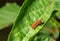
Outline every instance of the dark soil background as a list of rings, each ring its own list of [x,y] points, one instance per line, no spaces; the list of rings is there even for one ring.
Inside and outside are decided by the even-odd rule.
[[[0,30],[0,41],[7,41],[8,36],[12,28],[12,25],[10,25],[4,29]],[[16,2],[17,5],[21,6],[24,1],[25,0],[0,0],[0,8],[4,8],[2,7],[5,6],[6,3],[11,3]],[[60,19],[55,18],[59,21],[60,23]],[[59,41],[60,35],[59,36],[59,37],[57,41]]]

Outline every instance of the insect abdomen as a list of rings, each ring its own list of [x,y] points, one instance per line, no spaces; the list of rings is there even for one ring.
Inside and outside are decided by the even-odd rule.
[[[43,22],[41,20],[37,20],[33,25],[32,23],[32,28],[35,28],[41,23]]]

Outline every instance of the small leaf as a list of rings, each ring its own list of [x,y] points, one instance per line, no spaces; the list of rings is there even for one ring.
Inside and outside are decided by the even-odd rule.
[[[13,23],[14,23],[17,15],[18,15],[19,11],[19,5],[18,7],[16,3],[7,3],[4,7],[0,8],[0,30],[6,27],[7,26],[8,26]]]

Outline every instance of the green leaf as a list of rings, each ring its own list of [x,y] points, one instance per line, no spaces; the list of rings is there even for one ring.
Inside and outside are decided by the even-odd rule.
[[[56,19],[52,17],[46,24],[44,27],[45,28],[43,28],[34,36],[29,40],[32,41],[46,41],[44,40],[49,41],[53,41],[54,38],[58,38],[59,36],[58,26],[59,28],[60,26],[60,25],[58,21],[56,21]],[[51,30],[56,32],[54,33],[53,33],[47,30],[46,28],[49,28]],[[51,34],[52,34],[52,35],[51,36]]]
[[[55,32],[53,36],[56,38],[60,37],[59,36],[59,31],[58,30],[60,26],[60,23],[53,18],[51,18],[50,22],[54,27]]]
[[[60,19],[60,9],[56,14],[57,18]]]
[[[59,10],[60,8],[60,0],[55,0],[55,5],[54,9],[57,10]]]
[[[52,37],[49,35],[45,33],[37,33],[33,38],[32,37],[30,41],[53,41],[53,37]]]
[[[0,30],[6,27],[7,26],[11,25],[10,24],[14,23],[17,15],[18,15],[19,11],[19,6],[15,3],[7,3],[4,7],[0,8]]]
[[[19,15],[17,18],[16,22],[15,23],[11,32],[9,36],[8,41],[29,41],[31,37],[32,37],[39,32],[49,19],[51,16],[54,9],[54,0],[25,0],[25,1],[22,7],[21,8]],[[45,23],[43,24],[38,26],[34,29],[33,30],[31,26],[36,20],[40,19]]]

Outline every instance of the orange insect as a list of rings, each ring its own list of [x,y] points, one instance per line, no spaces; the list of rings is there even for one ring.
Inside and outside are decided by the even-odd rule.
[[[43,22],[40,20],[38,20],[33,23],[35,24],[32,24],[32,28],[34,29],[35,28],[40,24]]]

